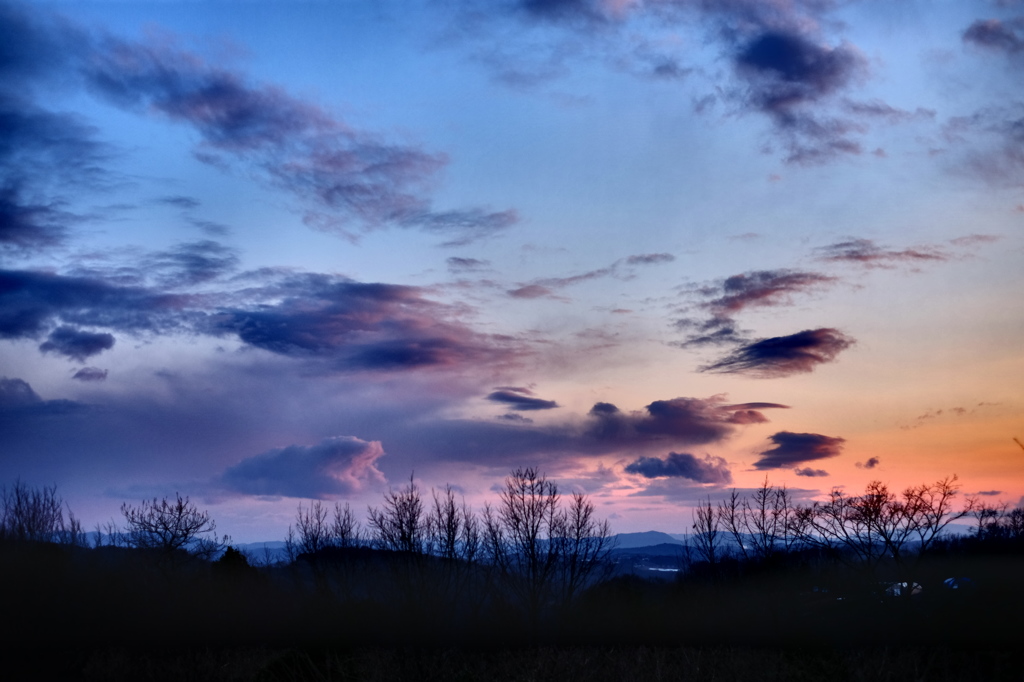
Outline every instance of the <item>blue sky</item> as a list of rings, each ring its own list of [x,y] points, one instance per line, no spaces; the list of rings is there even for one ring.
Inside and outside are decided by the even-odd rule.
[[[422,2],[31,2],[0,5],[6,40],[0,55],[0,173],[0,408],[3,480],[55,485],[89,525],[116,516],[121,501],[183,492],[193,496],[239,541],[281,537],[299,502],[316,497],[366,506],[413,473],[426,488],[452,482],[478,508],[512,467],[536,465],[568,489],[588,492],[617,530],[685,530],[694,501],[772,479],[809,500],[837,485],[856,490],[875,477],[901,487],[959,473],[965,491],[1016,504],[1024,492],[1020,450],[1011,439],[1021,432],[1024,144],[1020,74],[1024,52],[1024,7],[1017,2],[590,0]]]

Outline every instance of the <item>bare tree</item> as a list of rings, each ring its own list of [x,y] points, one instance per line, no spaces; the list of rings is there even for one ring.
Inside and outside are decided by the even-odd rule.
[[[292,550],[296,555],[304,553],[313,554],[332,545],[331,526],[328,520],[329,511],[320,500],[314,500],[307,509],[299,504],[296,516],[295,532],[289,526],[289,538],[294,546]]]
[[[399,491],[389,490],[384,497],[384,503],[381,509],[369,507],[369,524],[372,530],[374,544],[379,548],[407,552],[414,554],[423,554],[426,548],[427,532],[422,500],[419,489],[411,475],[408,485]]]
[[[584,495],[574,493],[569,510],[561,510],[558,486],[532,468],[514,470],[507,478],[497,508],[485,505],[483,517],[484,552],[505,585],[526,608],[531,618],[536,619],[545,606],[555,601],[567,602],[589,581],[606,557],[610,544],[610,535],[607,523],[594,520],[594,508]]]
[[[908,487],[899,495],[890,491],[887,485],[879,481],[869,482],[863,496],[848,496],[834,488],[827,501],[799,508],[794,513],[794,531],[801,541],[809,545],[827,549],[840,558],[846,556],[872,565],[887,556],[901,563],[912,541],[916,546],[918,554],[927,550],[950,523],[971,514],[977,501],[969,498],[960,509],[954,509],[954,502],[960,488],[955,475],[933,483]]]
[[[464,502],[457,504],[454,491],[450,485],[446,485],[442,492],[432,491],[433,505],[427,517],[427,526],[429,538],[430,553],[445,559],[473,561],[479,552],[480,542],[479,524],[471,509]]]
[[[715,565],[721,558],[721,552],[722,534],[720,530],[720,515],[712,504],[709,497],[706,501],[697,505],[692,512],[693,520],[691,539],[697,556],[711,565]]]
[[[584,494],[574,492],[568,508],[560,516],[559,522],[554,530],[552,541],[556,543],[559,556],[560,580],[563,602],[567,604],[595,578],[611,567],[607,561],[613,544],[608,521],[595,519],[595,506]]]
[[[342,548],[354,547],[360,545],[362,540],[362,528],[347,502],[342,508],[339,503],[335,503],[332,523],[330,529],[333,545]]]
[[[121,508],[126,526],[124,537],[126,544],[131,547],[162,550],[166,555],[181,550],[208,559],[223,547],[215,535],[216,525],[206,511],[199,511],[189,498],[176,493],[175,499],[145,500],[137,506],[124,503]]]
[[[732,536],[744,558],[764,560],[769,558],[779,551],[789,550],[793,542],[791,531],[789,494],[785,486],[773,487],[766,477],[763,484],[746,498],[742,498],[734,488],[728,500],[719,503],[718,511],[721,524]]]
[[[0,537],[19,541],[58,542],[65,544],[84,545],[85,536],[80,522],[67,507],[67,520],[64,514],[66,505],[56,491],[56,486],[32,488],[18,480],[9,488],[5,486],[0,489]]]

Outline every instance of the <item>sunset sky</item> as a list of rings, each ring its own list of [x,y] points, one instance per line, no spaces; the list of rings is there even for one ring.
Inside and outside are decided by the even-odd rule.
[[[413,476],[425,490],[451,482],[477,510],[512,468],[535,465],[567,491],[587,492],[615,531],[687,531],[693,502],[770,480],[807,502],[837,486],[855,494],[874,478],[898,488],[959,474],[963,492],[1017,506],[1024,494],[1024,411],[1024,2],[1011,0],[350,0],[24,3],[0,4],[0,480],[54,485],[87,527],[118,517],[121,502],[186,493],[238,542],[282,539],[299,503],[318,498],[363,509]]]

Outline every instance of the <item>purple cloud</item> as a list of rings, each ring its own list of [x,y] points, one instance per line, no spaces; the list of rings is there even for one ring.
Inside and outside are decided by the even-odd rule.
[[[183,311],[191,300],[184,296],[167,294],[135,286],[119,286],[96,278],[64,276],[47,272],[0,270],[0,339],[36,338],[57,319],[68,325],[79,325],[135,332],[165,330],[181,326]]]
[[[505,404],[511,409],[517,411],[530,411],[554,409],[559,407],[558,402],[531,397],[533,393],[527,389],[514,387],[506,387],[495,391],[487,396],[488,400]]]
[[[689,479],[699,483],[729,485],[733,480],[725,459],[708,455],[700,459],[691,454],[670,452],[665,458],[649,457],[641,457],[624,467],[624,472],[641,475],[646,478],[676,477]]]
[[[856,464],[856,468],[873,469],[880,465],[880,459],[877,457],[872,457],[862,463],[858,462]]]
[[[87,382],[97,382],[106,380],[108,374],[108,370],[95,367],[83,367],[76,372],[72,377],[72,379]]]
[[[794,473],[799,476],[810,477],[824,477],[829,476],[829,471],[807,467],[805,468],[798,468],[794,469]]]
[[[292,445],[250,457],[227,469],[217,480],[218,484],[231,491],[247,495],[307,498],[337,497],[387,483],[385,477],[376,466],[377,460],[385,454],[379,441],[368,442],[349,436],[328,438],[313,446]]]
[[[476,334],[459,323],[446,321],[449,315],[445,306],[426,299],[418,287],[373,283],[359,283],[340,277],[309,274],[288,277],[267,289],[265,295],[278,300],[270,304],[255,299],[247,306],[223,308],[211,315],[205,329],[209,333],[234,335],[245,344],[288,357],[326,360],[335,370],[355,370],[384,371],[462,365],[479,362],[494,362],[513,353],[504,341]]]
[[[70,326],[61,326],[51,332],[47,340],[39,346],[39,350],[45,353],[52,352],[82,362],[89,358],[113,347],[115,343],[114,335],[107,333],[95,333],[83,331]]]
[[[387,224],[413,227],[450,236],[448,245],[459,245],[503,231],[519,219],[514,211],[491,211],[480,208],[435,212],[424,191],[448,158],[410,146],[386,142],[377,135],[355,129],[313,104],[297,99],[276,86],[250,84],[242,74],[209,65],[196,55],[164,46],[154,46],[107,37],[95,42],[82,67],[89,88],[117,106],[144,114],[156,114],[196,129],[203,141],[195,156],[222,169],[242,161],[261,182],[291,193],[307,204],[306,222],[320,229],[346,231],[346,225],[353,222],[369,229]]]
[[[1002,52],[1013,55],[1024,51],[1024,18],[1015,18],[1004,21],[996,19],[978,20],[971,24],[964,32],[962,37],[964,41],[984,48]]]
[[[933,246],[927,246],[897,250],[883,248],[870,239],[852,239],[818,248],[818,258],[824,261],[853,263],[869,268],[889,268],[906,263],[913,264],[929,262],[941,262],[949,260],[951,256],[940,248]]]
[[[151,273],[157,273],[159,281],[166,287],[187,287],[217,279],[237,268],[239,260],[235,250],[213,241],[205,240],[199,242],[180,244],[166,251],[156,252],[146,259],[146,269]]]
[[[741,346],[718,361],[701,367],[702,372],[745,374],[759,378],[776,378],[813,371],[816,366],[833,361],[839,353],[853,345],[853,339],[830,327],[811,330],[806,330],[787,336],[766,338]]]
[[[760,459],[754,463],[754,468],[762,470],[794,467],[807,462],[834,457],[839,455],[845,442],[843,438],[826,436],[812,433],[797,433],[782,431],[768,437],[775,446],[759,453]]]
[[[714,297],[704,305],[718,316],[732,315],[751,307],[769,307],[788,304],[794,294],[806,292],[832,284],[836,281],[835,277],[812,272],[782,269],[778,270],[754,271],[728,277],[718,286],[705,288],[703,292]]]
[[[458,257],[449,257],[446,261],[448,270],[453,273],[476,272],[484,269],[491,265],[489,261],[472,258]]]

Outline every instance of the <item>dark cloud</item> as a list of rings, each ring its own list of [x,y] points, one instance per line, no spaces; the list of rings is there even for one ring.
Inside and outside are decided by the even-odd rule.
[[[277,300],[272,303],[253,303],[245,307],[223,308],[210,317],[206,331],[217,334],[234,334],[245,344],[284,356],[327,360],[338,370],[396,370],[458,365],[498,360],[512,352],[502,340],[482,336],[457,323],[445,321],[449,314],[447,307],[426,299],[418,287],[352,281],[345,278],[310,274],[289,276],[264,294]]]
[[[880,465],[880,459],[876,457],[872,457],[862,463],[858,462],[856,464],[856,468],[873,469]]]
[[[239,260],[235,250],[213,241],[205,240],[199,242],[180,244],[166,251],[153,253],[147,260],[147,270],[153,273],[158,273],[158,279],[162,285],[172,287],[191,286],[219,278],[237,268]]]
[[[890,268],[902,264],[913,264],[929,262],[940,262],[949,260],[951,256],[940,248],[933,246],[924,246],[916,248],[896,249],[883,248],[870,239],[853,239],[836,243],[817,249],[819,260],[831,262],[849,262],[871,268]]]
[[[108,176],[101,164],[110,156],[105,147],[94,140],[95,131],[74,115],[48,112],[18,94],[8,96],[0,86],[0,211],[0,246],[25,250],[51,247],[65,242],[71,227],[82,219],[65,209],[68,196],[79,188],[96,186]]]
[[[45,353],[52,352],[82,362],[89,358],[113,347],[116,341],[112,334],[87,332],[68,326],[61,326],[51,332],[46,341],[39,346],[39,350]]]
[[[95,367],[83,367],[76,372],[72,377],[73,379],[88,382],[97,382],[106,380],[108,374],[108,370]]]
[[[833,361],[839,353],[853,345],[853,339],[830,327],[811,330],[805,330],[788,336],[764,338],[742,346],[715,362],[701,367],[699,371],[706,372],[744,374],[760,378],[777,378],[799,373],[811,372],[816,366]]]
[[[376,466],[376,461],[385,454],[378,441],[367,442],[350,436],[328,438],[313,446],[294,445],[269,451],[246,459],[229,468],[220,477],[216,483],[231,491],[247,495],[310,498],[334,497],[349,494],[386,483],[386,479]]]
[[[553,409],[559,407],[558,402],[531,397],[533,393],[527,389],[507,387],[493,392],[487,396],[488,400],[505,404],[515,411],[529,411]]]
[[[166,330],[181,326],[181,317],[189,301],[187,297],[162,293],[135,286],[117,286],[96,278],[64,276],[45,272],[0,270],[0,339],[36,338],[54,322],[135,332]]]
[[[1004,21],[996,19],[979,20],[970,25],[964,32],[962,37],[964,41],[985,48],[1010,54],[1017,54],[1024,51],[1024,18],[1015,18]]]
[[[1003,491],[999,490],[989,490],[985,491],[979,491],[975,494],[983,496],[997,496],[1003,494]]]
[[[804,463],[839,456],[846,439],[835,437],[830,437],[819,434],[782,431],[768,437],[775,446],[759,453],[760,459],[754,463],[754,468],[762,470],[794,467]]]
[[[812,477],[822,477],[829,476],[829,471],[807,467],[805,468],[800,468],[794,469],[794,473],[799,476]]]
[[[625,466],[624,470],[628,473],[641,475],[647,478],[674,477],[686,478],[696,482],[719,485],[729,485],[733,480],[725,459],[706,454],[702,460],[691,454],[671,452],[664,459],[655,457],[642,457]]]
[[[648,404],[643,412],[624,413],[611,403],[596,403],[589,414],[593,421],[588,433],[598,440],[623,443],[666,440],[681,444],[703,444],[721,440],[732,432],[734,424],[751,423],[736,414],[748,412],[742,407],[725,406],[720,395],[705,399],[680,397],[669,400],[659,400]]]
[[[17,428],[27,426],[31,429],[31,424],[26,424],[24,420],[39,417],[45,418],[71,415],[82,412],[85,406],[74,401],[66,400],[43,400],[24,380],[17,378],[0,377],[0,426],[4,426],[0,432],[6,431],[11,434]]]
[[[646,265],[666,263],[675,261],[675,256],[668,253],[653,253],[651,254],[645,254],[633,255],[626,258],[625,262],[630,265]]]
[[[26,381],[16,378],[0,377],[0,409],[6,409],[42,403],[42,399],[31,387]]]
[[[179,195],[168,196],[160,197],[159,200],[162,203],[186,210],[191,210],[197,208],[201,205],[200,201],[192,197]]]
[[[449,257],[446,261],[448,270],[453,273],[473,272],[482,270],[486,268],[490,265],[490,261],[482,260],[473,258],[457,257]]]
[[[532,424],[533,420],[517,413],[507,413],[494,417],[497,419],[515,423]]]

